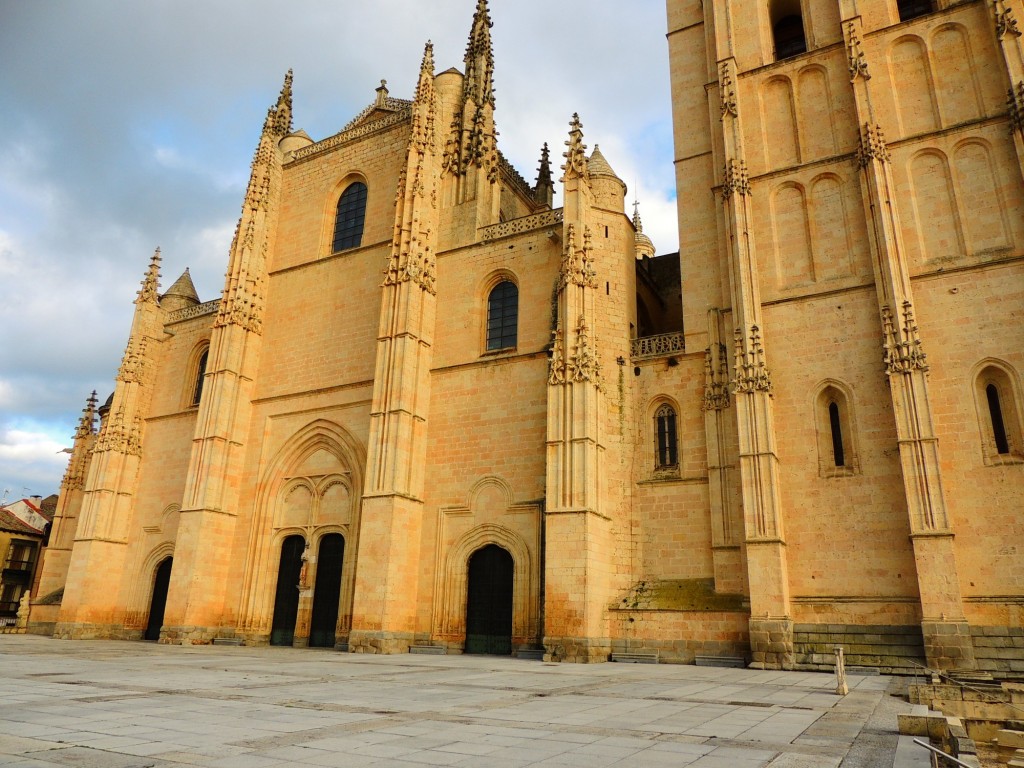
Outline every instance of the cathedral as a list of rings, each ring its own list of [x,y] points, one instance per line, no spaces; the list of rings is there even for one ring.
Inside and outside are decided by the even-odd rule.
[[[681,251],[661,256],[626,203],[626,186],[574,114],[562,149],[543,148],[533,184],[507,162],[496,141],[490,9],[478,0],[461,69],[438,70],[428,42],[412,99],[394,98],[382,82],[375,100],[337,134],[316,141],[292,125],[291,73],[263,124],[219,299],[201,302],[187,272],[161,293],[158,251],[145,273],[113,394],[102,406],[92,396],[78,425],[28,630],[61,638],[147,639],[176,644],[234,643],[324,647],[357,653],[491,653],[574,663],[640,658],[677,663],[743,664],[762,669],[830,669],[837,644],[851,664],[908,673],[921,667],[1024,673],[1024,79],[1019,0],[666,0]]]

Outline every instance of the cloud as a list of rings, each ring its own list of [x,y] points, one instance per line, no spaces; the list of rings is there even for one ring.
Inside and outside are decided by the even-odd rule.
[[[61,476],[67,465],[68,456],[61,451],[72,444],[70,440],[62,440],[47,432],[36,429],[0,429],[0,496],[5,489],[10,491],[9,500],[35,494],[45,496],[55,492]]]
[[[295,0],[286,10],[271,0],[154,0],[144,3],[63,3],[58,14],[48,3],[4,2],[0,39],[0,205],[0,426],[10,452],[18,439],[38,448],[41,435],[70,435],[89,391],[108,394],[125,344],[137,287],[155,246],[163,247],[165,288],[188,266],[202,300],[217,298],[262,121],[288,68],[295,68],[295,123],[317,140],[334,134],[372,99],[381,78],[387,78],[392,96],[411,97],[426,39],[433,39],[438,70],[461,66],[475,0],[436,0],[432,4],[395,0],[340,5],[332,0]],[[491,0],[500,148],[526,179],[534,181],[541,145],[547,141],[558,165],[572,112],[580,113],[588,146],[597,144],[640,201],[644,227],[662,253],[677,249],[672,134],[663,0],[573,0],[521,0],[514,4]],[[16,469],[38,477],[50,466],[49,489],[56,489],[63,467],[52,463],[11,465],[6,459],[0,475]]]

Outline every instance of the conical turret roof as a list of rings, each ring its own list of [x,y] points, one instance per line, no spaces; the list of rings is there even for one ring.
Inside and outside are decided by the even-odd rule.
[[[595,144],[593,152],[588,160],[588,170],[591,177],[602,176],[614,178],[621,181],[599,149],[599,145]]]
[[[163,295],[164,297],[169,296],[174,296],[186,299],[198,304],[200,300],[190,275],[189,269],[187,267],[182,274],[170,287]]]

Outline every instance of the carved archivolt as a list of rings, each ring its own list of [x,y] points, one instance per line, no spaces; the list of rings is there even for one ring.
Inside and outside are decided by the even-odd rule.
[[[341,425],[320,418],[302,428],[280,449],[261,474],[250,537],[239,622],[243,629],[258,632],[266,631],[272,610],[279,543],[275,551],[275,543],[288,533],[298,533],[310,541],[310,532],[320,526],[308,508],[301,521],[279,519],[281,505],[289,494],[296,492],[305,493],[310,500],[329,493],[339,482],[350,490],[346,542],[345,573],[352,573],[355,566],[361,499],[358,491],[363,486],[362,469],[366,464],[365,449]],[[342,607],[342,615],[349,611],[352,591],[343,591],[349,604]],[[345,528],[343,519],[334,520],[339,531]],[[322,463],[316,457],[324,455]]]

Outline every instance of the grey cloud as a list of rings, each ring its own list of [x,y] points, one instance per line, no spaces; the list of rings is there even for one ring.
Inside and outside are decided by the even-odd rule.
[[[380,0],[375,4],[304,0],[283,5],[265,0],[218,2],[179,0],[64,2],[0,0],[0,276],[5,300],[0,306],[0,486],[20,487],[28,472],[55,491],[61,475],[52,462],[35,465],[11,446],[29,432],[67,440],[90,389],[108,393],[125,343],[137,286],[155,245],[163,246],[165,288],[189,265],[202,299],[219,296],[229,243],[262,121],[288,67],[295,68],[295,122],[317,139],[333,134],[372,99],[380,78],[387,78],[393,96],[410,97],[426,39],[433,39],[438,68],[460,67],[475,0]],[[663,0],[561,0],[491,0],[500,147],[526,178],[533,181],[541,144],[547,141],[559,163],[570,116],[579,111],[590,148],[597,142],[632,189],[636,182],[649,202],[644,227],[663,251],[675,249],[675,219],[667,203],[674,195]]]

